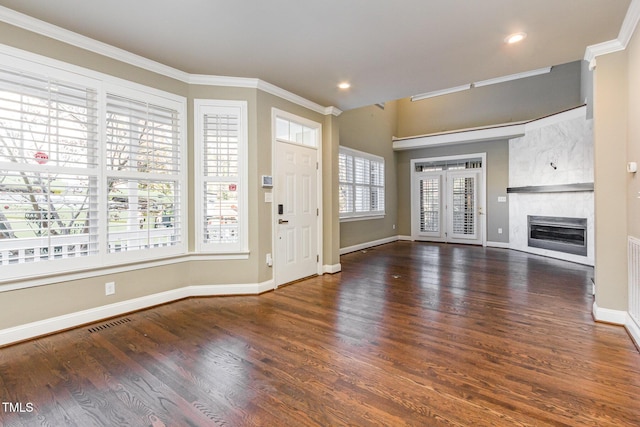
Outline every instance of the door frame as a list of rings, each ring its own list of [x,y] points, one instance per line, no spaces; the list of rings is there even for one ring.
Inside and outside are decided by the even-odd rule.
[[[478,186],[479,194],[478,198],[479,204],[478,208],[480,211],[478,217],[478,221],[480,229],[482,246],[486,247],[487,243],[487,213],[486,209],[487,203],[487,193],[486,189],[487,185],[486,174],[486,152],[480,153],[473,153],[458,155],[445,156],[411,159],[410,164],[410,185],[411,225],[411,240],[436,241],[446,241],[446,239],[437,239],[439,238],[430,239],[419,236],[418,230],[416,226],[416,218],[419,202],[416,193],[417,189],[416,184],[416,175],[423,172],[416,172],[416,163],[433,162],[455,160],[475,159],[480,158],[482,162],[482,166],[480,169],[480,182]],[[446,218],[441,218],[442,224],[446,224]],[[444,184],[441,192],[445,190]],[[445,197],[448,197],[448,193]]]
[[[280,109],[272,107],[271,122],[271,175],[273,178],[273,188],[268,191],[272,193],[271,212],[271,239],[272,269],[272,279],[276,290],[280,285],[278,278],[278,268],[274,258],[278,256],[277,251],[277,227],[276,222],[278,218],[277,209],[277,201],[273,198],[276,186],[281,184],[277,182],[278,171],[276,169],[276,148],[277,144],[291,144],[291,142],[279,141],[276,137],[276,118],[278,117],[293,121],[315,129],[317,133],[317,147],[315,147],[317,168],[316,171],[316,193],[318,213],[317,218],[317,247],[318,259],[317,263],[316,274],[323,275],[323,210],[322,151],[322,123],[314,121]]]

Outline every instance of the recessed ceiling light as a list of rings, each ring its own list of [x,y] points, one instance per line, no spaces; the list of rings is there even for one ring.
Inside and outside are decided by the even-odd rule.
[[[351,84],[347,82],[342,82],[338,84],[338,88],[345,90],[345,89],[349,89],[351,86]]]
[[[512,44],[517,43],[525,39],[527,35],[526,33],[522,32],[518,33],[512,34],[505,38],[505,42],[508,44]]]

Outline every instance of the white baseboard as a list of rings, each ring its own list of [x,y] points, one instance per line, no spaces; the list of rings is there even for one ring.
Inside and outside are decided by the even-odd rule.
[[[487,247],[498,248],[510,249],[510,243],[500,242],[487,241],[486,244]]]
[[[413,240],[412,236],[400,235],[398,236],[398,240],[403,241],[413,241]]]
[[[625,324],[626,329],[633,340],[637,348],[640,349],[640,327],[631,316],[627,314],[627,320]]]
[[[628,315],[626,311],[609,309],[598,307],[597,303],[594,300],[592,312],[593,316],[596,321],[614,324],[619,325],[624,325],[627,323],[627,319]]]
[[[394,242],[399,240],[398,236],[391,236],[391,237],[363,243],[343,248],[340,249],[340,255],[342,255],[353,252],[366,249],[372,247]]]
[[[255,284],[215,285],[189,286],[107,305],[64,315],[0,330],[0,346],[18,342],[76,327],[108,318],[189,297],[233,295],[256,295],[274,289],[274,283],[272,279],[264,282]]]
[[[323,265],[323,274],[333,274],[337,273],[341,271],[341,265],[339,262],[338,264],[330,265]]]

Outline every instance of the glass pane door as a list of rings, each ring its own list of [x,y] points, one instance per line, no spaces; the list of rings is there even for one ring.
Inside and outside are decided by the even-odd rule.
[[[454,241],[459,239],[467,242],[470,240],[477,240],[479,235],[478,230],[478,176],[477,172],[449,172],[448,181],[449,211],[448,220],[450,241]]]
[[[443,231],[444,224],[443,219],[444,206],[443,201],[443,187],[444,181],[442,172],[429,172],[416,175],[417,199],[417,205],[418,214],[415,218],[414,229],[419,237],[428,237],[434,239],[444,238]]]

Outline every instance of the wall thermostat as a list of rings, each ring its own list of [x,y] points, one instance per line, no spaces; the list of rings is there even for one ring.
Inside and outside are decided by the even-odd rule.
[[[261,179],[263,188],[272,188],[273,186],[273,180],[272,176],[262,175]]]

